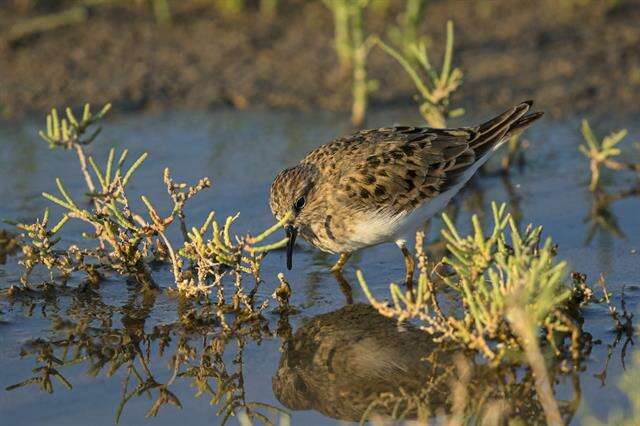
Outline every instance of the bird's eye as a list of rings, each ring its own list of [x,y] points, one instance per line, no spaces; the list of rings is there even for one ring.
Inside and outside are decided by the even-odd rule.
[[[297,212],[299,212],[304,206],[306,202],[306,200],[304,196],[301,196],[294,204],[294,210]]]

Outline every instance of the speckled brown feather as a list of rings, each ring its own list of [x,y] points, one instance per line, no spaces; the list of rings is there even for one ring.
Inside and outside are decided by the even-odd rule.
[[[456,185],[463,174],[501,141],[505,140],[509,135],[518,133],[543,114],[537,113],[525,115],[531,106],[531,102],[525,102],[478,126],[452,129],[438,129],[414,127],[395,127],[361,131],[347,137],[337,139],[312,151],[295,167],[281,172],[274,181],[271,191],[271,208],[278,218],[282,217],[299,197],[306,196],[305,209],[297,213],[296,226],[301,227],[301,236],[325,251],[336,251],[349,239],[353,239],[354,223],[375,212],[390,216],[413,210]]]
[[[457,178],[506,135],[509,130],[528,110],[529,104],[523,104],[480,126],[470,128],[438,129],[411,127],[396,127],[362,131],[350,137],[336,140],[310,153],[301,163],[323,165],[322,170],[336,176],[335,188],[343,202],[354,209],[375,210],[386,210],[395,213],[413,208],[455,185]]]

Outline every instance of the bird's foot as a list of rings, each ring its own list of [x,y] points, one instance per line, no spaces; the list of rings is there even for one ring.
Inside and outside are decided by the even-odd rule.
[[[397,243],[402,252],[405,262],[406,273],[405,276],[405,286],[409,292],[413,292],[413,277],[415,266],[415,262],[413,256],[409,250],[408,250],[404,241],[402,241]]]
[[[343,276],[342,271],[346,263],[350,256],[350,253],[341,253],[339,258],[337,262],[330,269],[337,281],[340,287],[342,292],[346,299],[346,304],[353,304],[353,297],[351,285],[348,282]]]

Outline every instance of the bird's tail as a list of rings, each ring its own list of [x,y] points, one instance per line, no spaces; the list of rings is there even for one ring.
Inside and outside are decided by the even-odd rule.
[[[480,158],[491,149],[500,145],[511,137],[518,135],[524,131],[531,123],[542,116],[544,112],[538,112],[528,113],[533,103],[532,101],[525,101],[490,120],[476,127],[477,136],[471,141],[470,146],[475,152],[476,158]]]

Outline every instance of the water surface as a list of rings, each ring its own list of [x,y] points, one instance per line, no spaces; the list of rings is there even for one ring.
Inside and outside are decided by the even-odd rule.
[[[123,409],[120,424],[218,424],[220,404],[210,406],[211,395],[196,396],[192,377],[171,377],[175,350],[195,354],[192,364],[201,366],[203,341],[216,338],[215,326],[186,331],[175,325],[179,313],[189,309],[164,293],[148,299],[117,277],[109,277],[97,294],[80,300],[72,297],[38,298],[30,305],[0,300],[0,412],[6,424],[113,424],[127,373],[126,364],[108,377],[108,366],[92,376],[95,361],[133,339],[148,356],[148,368],[157,382],[173,381],[168,389],[179,398],[183,409],[165,405],[154,419],[144,419],[158,394],[133,396]],[[300,243],[296,254],[294,270],[286,274],[293,287],[292,303],[300,312],[287,318],[294,334],[287,333],[270,307],[264,327],[239,345],[232,338],[220,360],[212,361],[219,374],[227,374],[244,401],[256,401],[290,412],[293,424],[335,424],[337,420],[354,421],[367,405],[371,393],[428,382],[453,365],[451,349],[408,331],[403,334],[362,305],[344,309],[344,299],[328,270],[335,258]],[[268,186],[279,169],[291,165],[316,146],[348,131],[347,121],[340,114],[223,110],[212,112],[177,112],[120,116],[107,120],[101,140],[89,149],[98,158],[105,158],[109,148],[128,149],[133,155],[148,151],[150,156],[130,186],[130,194],[144,193],[160,208],[168,206],[162,178],[163,167],[170,167],[176,180],[191,182],[208,175],[214,187],[204,192],[186,208],[191,225],[200,223],[213,208],[219,218],[241,211],[236,233],[260,231],[273,222],[268,206]],[[491,200],[509,203],[522,222],[540,224],[559,246],[558,256],[569,261],[571,268],[594,278],[603,273],[618,304],[621,289],[625,285],[627,308],[635,313],[640,294],[637,280],[640,244],[639,199],[631,197],[613,202],[607,207],[623,236],[598,228],[590,239],[593,196],[587,191],[588,165],[576,149],[580,141],[577,119],[557,123],[548,119],[538,122],[526,135],[531,142],[523,169],[515,169],[508,180],[488,174],[474,179],[470,188],[455,199],[461,208],[456,221],[467,232],[470,214],[488,212]],[[47,205],[55,218],[62,212],[39,195],[43,191],[55,192],[54,176],[59,176],[78,199],[84,186],[73,152],[50,151],[37,136],[38,120],[19,123],[0,123],[0,218],[32,221]],[[579,375],[559,375],[555,390],[565,413],[576,424],[586,415],[606,416],[612,410],[629,408],[616,385],[625,368],[621,360],[624,340],[611,349],[615,334],[605,307],[597,305],[587,308],[585,329],[598,341]],[[348,279],[355,283],[355,269],[362,269],[376,297],[385,299],[389,282],[402,280],[404,269],[401,255],[394,245],[381,245],[356,254],[345,269]],[[52,395],[30,385],[6,392],[3,388],[31,377],[42,342],[54,345],[57,358],[63,358],[62,341],[72,336],[88,355],[71,364],[57,367],[74,387],[69,391],[54,379]],[[264,262],[260,298],[268,298],[277,285],[276,274],[284,269],[284,252],[271,253]],[[367,125],[414,124],[421,122],[413,110],[374,111]],[[0,289],[17,284],[20,272],[14,257],[0,267]],[[634,186],[633,177],[622,174],[604,179],[611,193]],[[78,236],[83,227],[72,222],[65,227],[63,243],[82,243]],[[162,287],[172,286],[170,271],[159,267],[153,274]],[[434,354],[434,369],[428,372],[416,362],[425,353]],[[480,392],[494,380],[488,372],[469,387]],[[446,398],[446,388],[433,390],[436,407]],[[436,220],[429,232],[430,241],[438,241],[440,224]],[[514,404],[529,395],[523,390],[508,394]],[[626,345],[627,364],[631,364],[634,346]],[[366,301],[359,288],[353,288],[358,302]],[[633,126],[632,120],[601,127]],[[33,274],[33,281],[49,279],[46,273]],[[631,138],[639,134],[638,128],[629,127]],[[542,416],[534,408],[530,416]],[[601,373],[606,364],[606,379]]]

